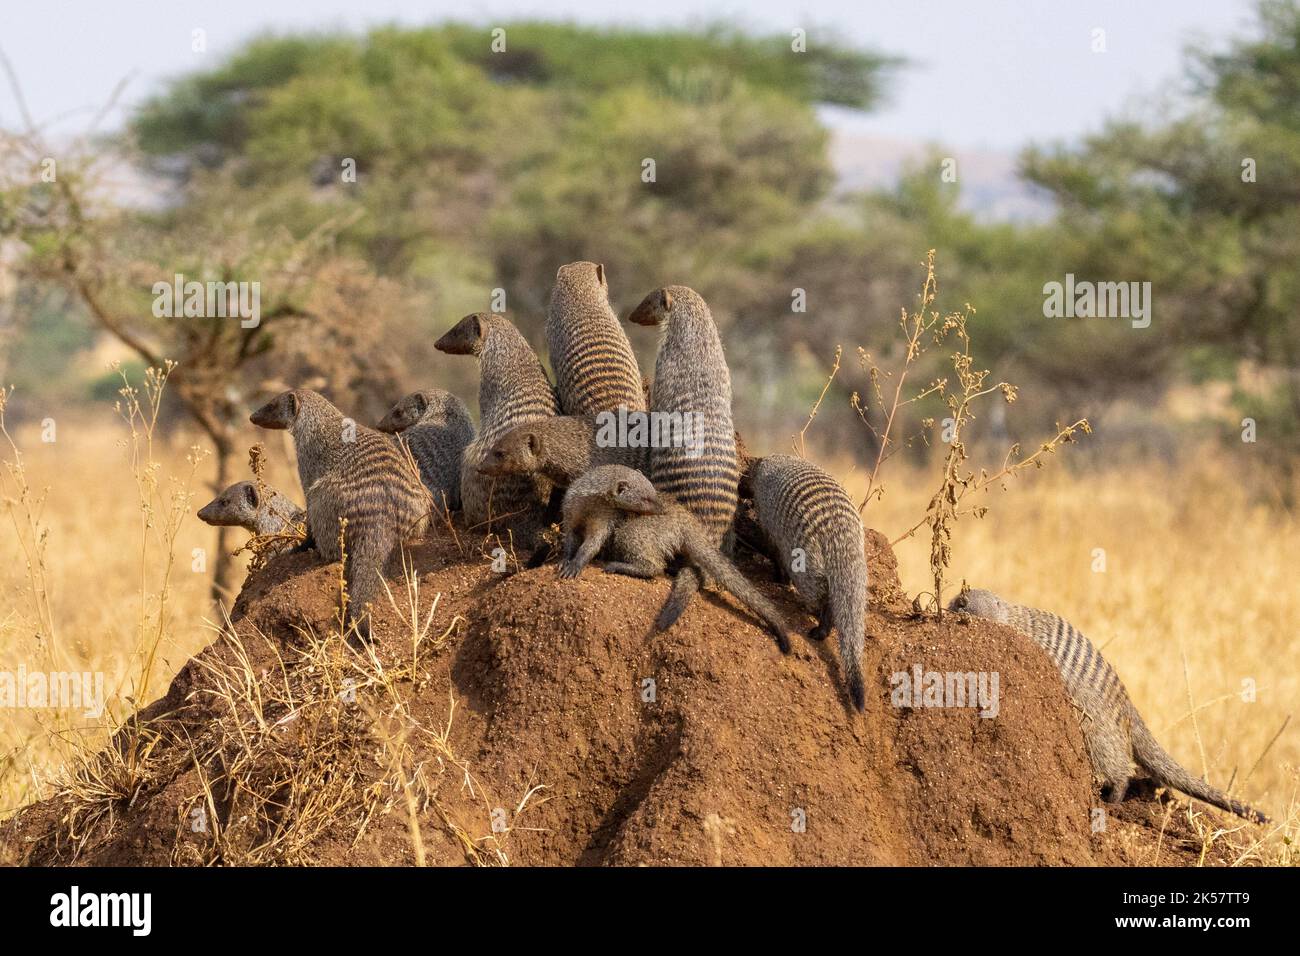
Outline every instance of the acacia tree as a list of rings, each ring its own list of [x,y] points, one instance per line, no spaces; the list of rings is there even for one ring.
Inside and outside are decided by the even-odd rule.
[[[222,174],[193,177],[160,212],[115,203],[109,183],[111,171],[130,161],[122,144],[84,138],[61,147],[52,145],[26,115],[23,130],[0,131],[0,239],[19,252],[14,268],[19,282],[56,284],[68,290],[94,324],[131,349],[146,365],[160,368],[173,361],[168,390],[214,449],[216,490],[230,483],[241,454],[237,437],[261,391],[314,378],[331,383],[335,396],[367,389],[389,397],[400,389],[392,363],[375,357],[380,334],[367,335],[396,305],[391,285],[375,278],[364,266],[336,255],[331,243],[340,220],[328,220],[301,237],[267,223],[266,201],[256,201]],[[186,315],[183,300],[159,310],[156,284],[171,285],[179,273],[186,281],[257,284],[259,315],[237,316],[230,290],[205,299],[201,313]],[[229,596],[233,568],[225,529],[219,530],[213,597]],[[330,366],[344,354],[347,369]]]
[[[1274,385],[1268,393],[1238,391],[1239,410],[1259,418],[1261,443],[1270,442],[1282,453],[1274,459],[1285,465],[1300,429],[1300,203],[1300,5],[1294,0],[1261,0],[1254,34],[1236,38],[1224,48],[1192,50],[1185,67],[1192,98],[1189,107],[1153,122],[1117,119],[1078,148],[1036,149],[1027,154],[1024,167],[1030,178],[1053,192],[1062,207],[1061,220],[1069,225],[1099,272],[1140,274],[1152,280],[1163,333],[1195,367],[1186,371],[1236,381],[1238,360],[1246,359],[1260,368],[1259,380]]]

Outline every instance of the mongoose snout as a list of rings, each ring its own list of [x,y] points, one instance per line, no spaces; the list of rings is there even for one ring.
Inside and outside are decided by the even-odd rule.
[[[448,354],[477,355],[481,351],[483,340],[486,334],[486,326],[483,313],[474,313],[464,317],[454,326],[434,343],[436,349]]]
[[[481,475],[496,477],[511,474],[529,474],[536,470],[531,464],[535,460],[539,450],[539,443],[535,433],[516,429],[520,434],[516,437],[514,432],[507,434],[492,447],[478,466],[478,471]]]
[[[664,321],[671,311],[673,303],[673,297],[667,288],[661,288],[647,295],[642,301],[628,316],[628,321],[643,326],[655,326]]]
[[[244,516],[256,515],[260,505],[260,499],[255,483],[248,480],[231,486],[198,511],[197,516],[201,521],[214,526],[243,526]]]
[[[422,393],[416,392],[404,399],[392,408],[375,426],[378,431],[393,434],[406,430],[416,424],[427,409],[428,403]]]
[[[263,428],[281,430],[291,428],[298,414],[300,405],[298,397],[291,390],[282,393],[249,415],[251,423]]]

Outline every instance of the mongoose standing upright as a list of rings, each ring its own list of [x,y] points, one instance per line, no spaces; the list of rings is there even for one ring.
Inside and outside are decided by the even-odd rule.
[[[479,409],[480,419],[478,436],[465,447],[461,470],[461,499],[465,518],[470,527],[480,527],[488,533],[500,531],[532,556],[529,563],[534,565],[544,553],[541,534],[545,526],[545,511],[552,492],[550,481],[539,475],[496,478],[483,476],[478,469],[490,448],[506,432],[522,424],[559,414],[555,393],[535,352],[510,321],[499,315],[478,312],[463,318],[434,344],[441,352],[476,356],[480,365]]]
[[[780,578],[791,580],[818,623],[807,635],[814,640],[825,640],[833,626],[838,633],[841,664],[854,705],[861,711],[866,706],[861,660],[867,604],[867,572],[862,521],[847,494],[835,479],[811,462],[787,455],[774,455],[755,460],[750,471],[758,523],[770,545],[769,552]]]
[[[260,491],[256,481],[246,480],[231,485],[197,512],[197,517],[209,525],[241,527],[255,536],[284,535],[284,542],[271,549],[271,553],[279,553],[295,548],[294,537],[306,531],[306,512],[289,498],[266,485]]]
[[[642,471],[647,470],[645,448],[601,443],[601,431],[594,416],[561,415],[536,420],[515,428],[503,435],[488,451],[480,467],[480,473],[494,476],[539,474],[551,480],[555,488],[566,489],[581,475],[592,468],[607,464],[621,464]]]
[[[645,407],[639,368],[629,340],[610,305],[604,266],[581,261],[560,266],[550,298],[546,323],[546,334],[550,359],[556,375],[560,407],[564,415],[591,415],[624,407],[630,411],[643,411]]]
[[[396,433],[410,450],[418,466],[422,480],[439,507],[448,511],[461,510],[460,472],[464,450],[474,437],[474,428],[468,409],[460,398],[440,388],[431,388],[410,393],[395,405],[376,426],[380,432]]]
[[[668,496],[659,493],[643,474],[625,466],[606,465],[588,471],[570,486],[563,500],[564,556],[559,569],[560,577],[575,578],[590,561],[603,551],[610,559],[603,570],[646,579],[664,575],[670,562],[681,560],[724,586],[765,623],[775,636],[782,653],[789,653],[790,644],[784,619],[779,612],[712,543],[694,515]]]
[[[684,286],[671,286],[649,293],[628,318],[632,323],[661,327],[662,333],[656,361],[650,401],[651,419],[664,414],[678,432],[665,442],[662,427],[650,451],[650,477],[657,488],[675,499],[698,518],[710,541],[730,554],[739,472],[731,411],[732,395],[729,372],[719,335],[706,302],[693,290]],[[656,626],[665,630],[686,607],[703,581],[689,568],[676,575],[669,601]]]
[[[1057,666],[1071,700],[1083,715],[1082,727],[1094,773],[1108,801],[1121,802],[1134,775],[1134,764],[1146,771],[1157,785],[1174,788],[1215,806],[1259,823],[1267,822],[1265,815],[1217,790],[1184,769],[1156,741],[1137,710],[1113,668],[1087,638],[1057,614],[1011,603],[986,590],[970,590],[953,599],[948,610],[966,613],[1003,624],[1027,636],[1047,652]]]
[[[365,611],[380,589],[382,572],[392,551],[402,543],[418,539],[427,529],[434,501],[403,452],[390,437],[346,418],[331,402],[312,390],[300,389],[284,392],[250,415],[252,423],[266,429],[288,429],[294,438],[300,480],[305,493],[308,533],[327,562],[341,559],[339,538],[341,520],[347,520],[343,543],[348,553],[344,573],[349,600],[347,625],[355,625],[363,640],[371,635]]]

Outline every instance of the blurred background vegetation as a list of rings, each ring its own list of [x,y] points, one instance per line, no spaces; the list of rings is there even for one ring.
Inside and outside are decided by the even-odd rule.
[[[1022,388],[1019,405],[976,421],[973,434],[1031,441],[1056,423],[1087,416],[1098,429],[1078,461],[1153,455],[1171,462],[1211,437],[1240,446],[1243,417],[1257,420],[1259,460],[1289,489],[1300,421],[1300,13],[1294,1],[1265,0],[1256,33],[1186,54],[1186,102],[1154,123],[1117,119],[1076,146],[1038,145],[1021,156],[1021,174],[1050,197],[1053,214],[1043,221],[989,221],[961,208],[961,182],[941,178],[942,155],[913,166],[893,189],[854,194],[837,189],[820,104],[872,109],[901,66],[886,53],[815,44],[793,53],[789,36],[754,36],[729,27],[651,32],[534,22],[506,23],[507,50],[493,53],[488,29],[459,25],[260,37],[218,68],[181,77],[135,112],[126,131],[67,152],[56,184],[39,181],[39,152],[13,145],[0,163],[0,229],[8,272],[0,371],[17,388],[10,414],[34,416],[114,390],[94,356],[106,333],[133,346],[135,359],[178,358],[177,400],[220,445],[265,391],[283,384],[316,383],[360,417],[375,419],[403,392],[436,383],[473,396],[473,367],[433,351],[432,341],[466,312],[487,308],[493,288],[505,289],[510,316],[540,349],[544,306],[557,265],[580,257],[605,263],[615,308],[623,314],[654,286],[688,283],[709,300],[729,351],[739,428],[760,451],[786,446],[818,395],[838,343],[846,357],[810,438],[864,463],[875,459],[872,439],[848,399],[870,387],[859,346],[887,370],[900,365],[899,309],[915,305],[927,249],[937,249],[941,309],[973,304],[976,360]],[[151,285],[179,271],[188,278],[261,281],[264,324],[250,333],[229,321],[153,319]],[[1146,330],[1119,319],[1045,319],[1043,286],[1068,274],[1096,281],[1151,281],[1154,319]],[[140,170],[161,199],[124,202],[100,184],[105,167]],[[653,336],[630,329],[645,367],[653,365]],[[941,348],[912,381],[944,374]],[[792,311],[794,290],[806,290],[807,312]],[[642,182],[643,159],[656,161],[655,182]],[[938,410],[924,403],[908,410],[919,419]]]
[[[861,501],[877,450],[850,397],[873,393],[859,350],[896,375],[905,362],[899,310],[916,308],[929,249],[936,250],[939,310],[977,309],[970,323],[976,364],[1021,387],[1016,405],[983,404],[968,433],[975,463],[999,465],[1014,440],[1032,452],[1057,424],[1087,417],[1096,428],[1045,475],[993,503],[988,519],[957,524],[950,577],[1062,612],[1100,644],[1165,745],[1217,781],[1235,780],[1293,822],[1299,749],[1287,723],[1300,686],[1294,663],[1300,428],[1300,8],[1295,0],[1263,0],[1254,30],[1186,53],[1177,102],[1117,118],[1080,142],[1037,145],[1020,156],[1020,173],[1042,199],[1044,215],[1008,220],[972,210],[970,160],[937,147],[886,188],[848,188],[824,105],[871,112],[907,72],[890,54],[751,34],[730,27],[652,31],[506,22],[507,50],[493,53],[489,28],[461,25],[259,37],[214,69],[179,76],[113,133],[52,141],[24,116],[0,130],[0,382],[16,386],[4,415],[17,440],[0,469],[0,666],[63,657],[109,675],[118,719],[135,711],[141,680],[157,689],[212,635],[213,591],[230,603],[240,583],[230,553],[243,540],[201,525],[192,513],[208,496],[184,476],[221,486],[246,477],[246,447],[267,442],[270,482],[298,496],[290,448],[246,421],[268,391],[298,384],[321,389],[360,420],[373,422],[406,391],[441,384],[476,404],[475,364],[431,348],[438,335],[503,289],[511,316],[543,355],[542,315],[557,266],[579,258],[603,262],[621,315],[661,284],[690,284],[709,300],[728,352],[737,425],[755,453],[786,450],[809,416],[840,346],[843,362],[807,435],[807,446]],[[889,463],[863,518],[894,541],[908,593],[930,586],[930,540],[901,535],[924,516],[943,472],[929,457],[948,449],[932,436]],[[85,721],[49,723],[35,710],[0,713],[0,814],[44,792]],[[154,318],[152,286],[179,273],[190,279],[261,282],[261,326],[244,330],[234,319]],[[1082,280],[1152,283],[1152,321],[1045,318],[1043,286],[1070,273]],[[109,406],[122,383],[106,364],[122,360],[133,383],[168,358],[181,362],[168,379],[166,420],[144,461]],[[904,398],[952,371],[950,338],[911,370]],[[902,439],[945,412],[936,397],[907,406],[891,434]],[[654,332],[628,327],[646,371],[653,367]],[[1244,676],[1260,683],[1259,705],[1237,696]],[[216,454],[195,467],[185,460],[192,442]],[[1276,858],[1295,861],[1294,821]],[[40,440],[45,417],[58,421],[58,444]],[[1257,442],[1242,443],[1243,418],[1255,419]],[[958,179],[944,180],[944,160],[956,155]],[[655,182],[641,181],[644,159],[656,161]]]

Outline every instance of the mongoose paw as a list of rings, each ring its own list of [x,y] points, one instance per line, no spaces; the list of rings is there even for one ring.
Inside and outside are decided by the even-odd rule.
[[[850,685],[850,695],[856,709],[860,712],[865,712],[865,689],[861,680],[857,680]]]
[[[543,544],[536,548],[530,557],[526,565],[528,569],[540,567],[550,555],[550,545]]]
[[[560,563],[558,570],[559,577],[566,579],[570,579],[578,577],[583,567],[576,561],[572,560],[565,560]]]
[[[784,631],[780,631],[776,635],[777,644],[782,654],[787,655],[791,654],[791,643],[789,637]]]
[[[828,636],[832,626],[826,622],[820,622],[806,632],[807,638],[812,641],[819,642],[824,641]]]

